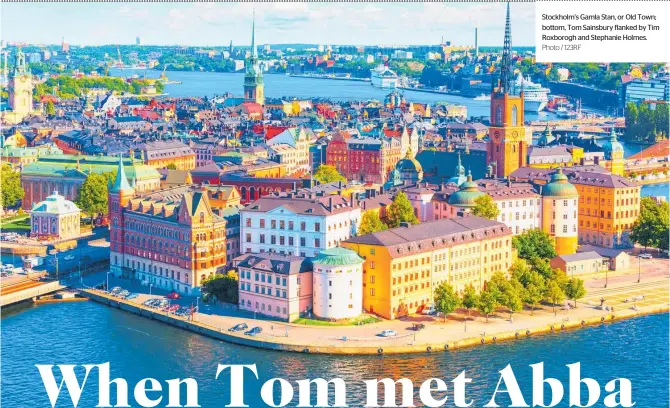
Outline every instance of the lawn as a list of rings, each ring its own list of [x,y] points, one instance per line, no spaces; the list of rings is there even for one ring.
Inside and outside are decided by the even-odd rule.
[[[29,215],[23,215],[10,218],[0,221],[0,230],[3,232],[25,232],[30,231],[30,219]]]
[[[382,320],[374,316],[369,316],[366,315],[353,319],[333,322],[314,319],[304,318],[300,318],[291,323],[297,324],[319,326],[342,326],[361,325],[374,323],[382,321]]]

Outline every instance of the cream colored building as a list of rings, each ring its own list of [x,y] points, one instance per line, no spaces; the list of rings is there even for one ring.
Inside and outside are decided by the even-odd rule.
[[[78,238],[80,234],[80,209],[72,202],[66,199],[55,190],[52,195],[48,196],[45,200],[35,205],[30,213],[31,225],[31,236],[59,239]]]

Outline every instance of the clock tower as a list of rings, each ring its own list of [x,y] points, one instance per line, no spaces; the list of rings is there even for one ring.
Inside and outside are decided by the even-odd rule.
[[[11,109],[16,117],[21,117],[19,121],[24,117],[29,115],[33,110],[33,91],[32,76],[26,66],[24,53],[19,49],[16,56],[15,70],[9,84],[9,101]]]
[[[255,41],[255,14],[252,25],[251,54],[246,63],[246,70],[244,80],[244,98],[246,102],[255,102],[261,105],[264,105],[264,87],[263,74],[259,62]]]
[[[506,177],[517,169],[527,165],[527,146],[524,123],[524,96],[523,88],[518,96],[512,94],[513,70],[512,63],[511,44],[510,5],[508,1],[507,8],[505,34],[500,73],[497,83],[494,82],[491,96],[489,138],[487,149],[487,159],[489,164],[495,163],[495,172],[498,177]]]

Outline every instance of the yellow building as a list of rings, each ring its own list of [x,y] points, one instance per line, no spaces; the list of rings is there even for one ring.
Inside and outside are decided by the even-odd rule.
[[[352,238],[341,244],[346,247],[352,249],[365,259],[363,275],[364,279],[363,307],[366,311],[391,319],[419,312],[433,300],[434,289],[443,281],[447,281],[458,291],[463,291],[466,286],[471,284],[480,291],[494,272],[507,270],[514,260],[514,253],[511,242],[512,234],[508,227],[501,223],[474,216],[445,219],[422,224],[406,226]]]
[[[575,172],[571,177],[570,181],[576,188],[579,194],[579,244],[590,244],[612,248],[628,248],[633,246],[628,236],[632,225],[639,216],[641,186],[636,182],[617,175],[605,173],[583,172]]]
[[[575,254],[578,244],[578,232],[577,228],[578,218],[578,203],[579,195],[577,189],[568,180],[567,176],[560,169],[551,176],[549,183],[543,186],[541,191],[542,197],[542,229],[551,235],[555,240],[556,254],[561,255]]]
[[[614,126],[612,127],[609,140],[602,146],[605,153],[605,160],[606,158],[605,167],[613,174],[619,176],[623,176],[624,174],[625,161],[624,156],[624,149],[622,144],[618,141]]]

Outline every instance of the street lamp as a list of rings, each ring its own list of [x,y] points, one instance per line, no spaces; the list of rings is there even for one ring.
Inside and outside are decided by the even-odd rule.
[[[151,292],[153,284],[151,283],[150,282],[149,289],[149,294],[151,298],[152,294]]]
[[[109,294],[109,275],[111,272],[112,271],[108,271],[106,275],[106,290]]]
[[[606,279],[604,287],[607,288],[608,278],[608,273],[609,267],[607,267],[606,270]]]
[[[638,278],[637,283],[640,283],[641,279],[641,259],[638,255]]]

